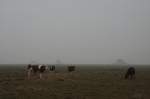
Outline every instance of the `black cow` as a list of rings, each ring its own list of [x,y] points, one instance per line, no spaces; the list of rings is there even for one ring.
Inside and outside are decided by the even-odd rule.
[[[55,71],[55,65],[53,65],[49,67],[50,72],[51,71]]]
[[[135,78],[135,68],[133,67],[129,67],[125,75],[125,79],[131,79]]]
[[[75,71],[75,66],[68,66],[68,71],[71,72]]]
[[[32,72],[35,74],[39,73],[40,80],[41,78],[42,80],[42,75],[45,70],[46,72],[46,66],[44,65],[33,65],[29,64],[27,68],[28,76],[29,80]]]

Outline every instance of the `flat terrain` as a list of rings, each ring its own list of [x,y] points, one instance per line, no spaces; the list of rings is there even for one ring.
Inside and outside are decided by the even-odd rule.
[[[26,79],[26,74],[24,65],[1,65],[0,68],[0,99],[150,99],[150,67],[148,66],[135,66],[136,70],[136,79],[134,80],[126,80],[123,78],[127,68],[129,68],[125,66],[121,66],[93,65],[76,65],[76,71],[71,74],[68,73],[67,70],[66,66],[62,66],[56,67],[56,73],[50,72],[45,73],[44,78],[41,80],[38,79],[37,76],[33,76],[30,80]]]

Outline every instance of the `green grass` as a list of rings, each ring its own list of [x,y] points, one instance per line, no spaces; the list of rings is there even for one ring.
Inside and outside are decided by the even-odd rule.
[[[84,65],[86,66],[81,65],[77,65],[76,71],[72,75],[67,72],[67,68],[65,67],[56,67],[58,73],[54,74],[55,73],[48,73],[44,76],[48,78],[41,80],[33,78],[31,80],[27,80],[24,65],[16,66],[10,66],[2,65],[4,66],[0,66],[0,99],[150,99],[150,68],[147,66],[137,66],[136,69],[136,79],[134,80],[124,80],[124,74],[127,68],[128,67],[122,66],[124,67],[118,66],[114,67],[101,65],[102,66],[94,65]],[[144,98],[139,98],[142,97]]]

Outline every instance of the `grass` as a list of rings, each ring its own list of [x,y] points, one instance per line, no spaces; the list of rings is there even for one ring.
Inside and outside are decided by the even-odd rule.
[[[52,73],[48,73],[44,75],[46,78],[42,80],[37,79],[33,78],[31,80],[27,80],[25,71],[24,66],[6,66],[2,65],[1,67],[0,65],[0,99],[149,99],[150,95],[150,68],[145,66],[142,67],[138,66],[136,68],[136,79],[134,80],[125,80],[123,77],[127,67],[123,66],[124,67],[118,66],[119,67],[109,66],[99,66],[95,65],[91,66],[89,65],[83,66],[77,65],[76,72],[75,72],[71,74],[68,73],[66,67],[56,67],[57,71],[58,71],[56,74]]]

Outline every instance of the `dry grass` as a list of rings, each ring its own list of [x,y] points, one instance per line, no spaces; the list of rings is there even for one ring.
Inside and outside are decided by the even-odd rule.
[[[99,67],[78,67],[77,72],[70,74],[66,72],[52,73],[48,73],[44,75],[45,79],[41,80],[34,78],[30,80],[25,79],[25,74],[23,69],[19,68],[19,70],[16,66],[16,69],[9,68],[0,70],[0,99],[150,99],[150,69],[148,68],[139,68],[138,67],[136,76],[137,76],[135,80],[125,80],[122,78],[126,68],[119,69],[121,68],[117,67],[113,68],[111,67],[107,68]]]

